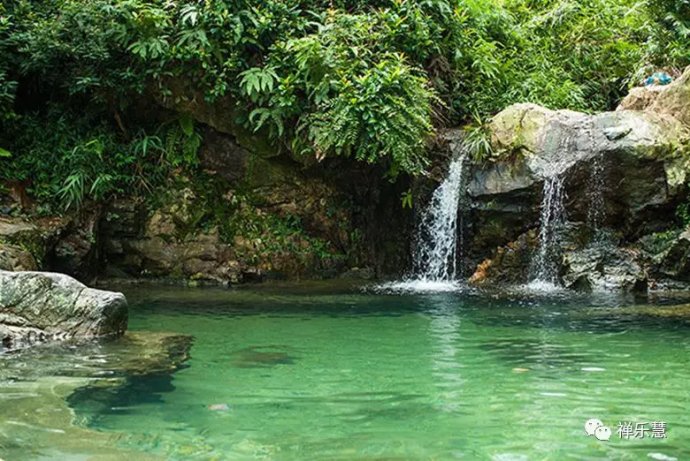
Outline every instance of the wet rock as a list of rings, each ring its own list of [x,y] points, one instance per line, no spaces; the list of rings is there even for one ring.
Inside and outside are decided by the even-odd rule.
[[[375,274],[373,269],[368,267],[361,268],[357,267],[353,267],[345,272],[338,277],[342,279],[355,280],[371,280],[375,278]]]
[[[519,237],[538,226],[545,179],[558,175],[563,179],[565,190],[565,210],[568,221],[587,223],[594,205],[601,219],[597,226],[610,229],[621,242],[633,242],[642,236],[668,228],[678,204],[684,199],[686,175],[690,168],[684,148],[690,144],[690,69],[672,85],[654,91],[654,99],[644,103],[629,102],[617,111],[590,115],[566,110],[554,111],[532,104],[516,104],[497,114],[490,124],[491,138],[494,154],[488,161],[473,165],[468,184],[467,223],[463,230],[467,264],[477,269],[473,280],[478,283],[493,279],[510,281],[523,279],[525,268]],[[627,290],[645,278],[638,263],[634,264],[620,252],[597,253],[589,252],[569,254],[569,284],[609,285]],[[613,274],[602,258],[624,265],[623,274]],[[598,274],[583,276],[584,265],[599,267]],[[565,251],[582,251],[589,243],[585,239]],[[595,192],[600,195],[596,206],[593,197]],[[684,251],[680,243],[675,257]],[[646,110],[627,110],[637,106]]]
[[[520,284],[524,283],[528,280],[531,261],[538,245],[537,230],[532,230],[523,234],[516,240],[496,249],[491,257],[486,259],[479,264],[469,280],[471,284],[480,286],[490,283],[515,284]]]
[[[589,291],[603,290],[608,291],[644,291],[647,286],[647,275],[640,261],[640,252],[632,249],[617,248],[609,245],[599,245],[574,251],[566,252],[563,257],[563,263],[564,273],[562,277],[565,287]]]
[[[230,410],[230,406],[228,404],[224,403],[218,403],[216,404],[211,404],[207,405],[207,409],[211,411],[222,412],[226,412]]]
[[[279,365],[291,365],[295,363],[296,358],[283,348],[271,346],[263,346],[261,347],[253,347],[240,350],[234,353],[232,362],[235,367],[242,368],[260,368],[271,367]]]
[[[686,229],[671,241],[666,244],[666,248],[662,251],[653,256],[655,262],[654,271],[656,277],[662,279],[666,278],[676,280],[690,282],[690,229]]]
[[[89,429],[90,419],[117,406],[120,401],[131,402],[133,397],[145,399],[150,388],[139,384],[153,380],[172,379],[174,373],[186,365],[192,342],[192,337],[176,334],[148,332],[129,332],[117,339],[74,344],[43,345],[0,356],[0,412],[6,416],[0,423],[0,444],[7,459],[20,459],[30,452],[39,452],[48,459],[81,459],[86,452],[96,459],[117,459],[158,460],[162,458],[121,446],[113,441],[112,437]]]
[[[64,274],[37,272],[14,272],[0,271],[0,335],[5,346],[20,347],[38,342],[79,338],[87,338],[122,335],[127,326],[127,304],[123,294],[92,289]]]

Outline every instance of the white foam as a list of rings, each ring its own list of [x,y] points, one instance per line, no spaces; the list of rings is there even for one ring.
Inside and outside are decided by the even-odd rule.
[[[459,292],[466,288],[463,284],[458,281],[444,281],[424,279],[418,279],[414,280],[407,280],[384,283],[374,287],[375,292],[390,293],[434,293]]]
[[[533,293],[546,294],[565,292],[564,288],[552,282],[544,280],[534,280],[526,285],[522,286],[520,291]]]

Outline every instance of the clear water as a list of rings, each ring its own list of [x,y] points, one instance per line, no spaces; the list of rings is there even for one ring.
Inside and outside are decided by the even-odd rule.
[[[537,297],[528,293],[450,293],[418,295],[379,294],[327,285],[292,286],[237,290],[129,289],[132,331],[175,331],[195,337],[187,367],[171,374],[131,380],[127,387],[80,390],[66,397],[82,432],[67,445],[65,435],[32,428],[31,415],[20,410],[11,398],[31,393],[36,380],[37,358],[0,357],[0,366],[14,370],[12,379],[0,380],[0,407],[11,424],[0,424],[0,459],[88,459],[251,460],[435,460],[687,459],[690,448],[690,307],[669,302],[651,305],[617,297]],[[667,439],[621,440],[615,431],[619,421],[667,423]],[[59,366],[47,369],[63,378],[84,364],[85,351],[77,346],[47,360]],[[604,443],[585,435],[584,422],[598,417],[615,432],[610,441]],[[82,445],[93,439],[110,449],[107,456],[95,456],[95,445]],[[102,355],[117,353],[118,342],[103,349]],[[59,411],[57,400],[40,411]],[[68,427],[53,427],[52,431],[68,431]],[[89,365],[97,374],[98,361]]]

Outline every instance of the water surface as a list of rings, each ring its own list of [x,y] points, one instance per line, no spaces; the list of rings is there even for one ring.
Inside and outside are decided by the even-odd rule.
[[[120,386],[85,385],[65,396],[77,427],[101,437],[113,449],[105,459],[132,459],[131,452],[172,460],[390,460],[683,459],[690,450],[690,423],[687,413],[690,401],[690,308],[673,301],[649,303],[609,296],[537,297],[522,293],[466,293],[386,294],[318,285],[231,290],[197,289],[125,289],[131,304],[130,329],[137,331],[168,331],[194,336],[189,361],[175,372],[133,377]],[[56,441],[24,427],[22,439],[12,438],[13,426],[0,426],[0,454],[10,459],[52,459]],[[662,421],[667,424],[667,439],[621,439],[616,432],[619,421],[641,422]],[[607,443],[585,435],[584,422],[596,416],[614,431]],[[61,376],[84,357],[77,346],[61,355],[62,369],[50,373]],[[89,459],[88,448],[65,448],[60,459]],[[0,359],[15,369],[21,369],[22,355]],[[14,372],[14,381],[0,379],[0,391],[16,385],[22,373]],[[118,343],[108,345],[103,354],[113,353]],[[13,415],[13,422],[21,423],[22,415]]]

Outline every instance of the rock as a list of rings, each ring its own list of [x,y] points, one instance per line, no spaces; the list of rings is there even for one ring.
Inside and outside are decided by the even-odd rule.
[[[224,403],[217,403],[215,404],[211,404],[207,405],[207,409],[211,411],[221,412],[225,412],[230,411],[230,407],[228,404]]]
[[[591,247],[565,253],[563,257],[564,273],[562,277],[565,287],[590,291],[638,291],[646,289],[647,283],[647,276],[643,266],[639,263],[640,253],[631,249],[618,248],[608,245],[597,245]]]
[[[33,259],[40,265],[45,260],[49,250],[52,246],[56,237],[59,232],[62,225],[60,224],[50,228],[42,228],[38,223],[29,221],[22,218],[8,218],[0,218],[0,244],[12,245],[15,248],[20,248],[24,251],[32,255]]]
[[[84,280],[92,277],[98,264],[98,243],[100,214],[99,209],[87,206],[78,213],[59,217],[35,218],[30,220],[23,218],[0,218],[0,269],[9,270],[35,270],[49,268],[54,271],[66,273]]]
[[[353,280],[370,280],[374,279],[375,275],[374,270],[368,267],[361,268],[357,267],[354,267],[349,269],[338,277],[342,279]]]
[[[248,167],[250,162],[250,152],[237,144],[233,138],[211,129],[204,130],[203,143],[199,151],[199,155],[201,167],[209,174],[216,174],[232,184],[236,184],[246,176]]]
[[[122,335],[127,326],[127,304],[123,294],[92,289],[64,274],[37,272],[14,272],[0,271],[0,336],[5,347],[20,347],[38,342],[76,338],[87,338]]]
[[[642,111],[652,106],[655,102],[660,92],[666,89],[666,86],[654,85],[646,86],[632,88],[616,109],[617,111],[628,110],[633,110]]]
[[[655,266],[654,271],[657,278],[683,281],[690,282],[690,229],[687,229],[681,233],[670,242],[666,244],[666,249],[655,255],[654,256]]]
[[[38,270],[38,265],[33,255],[19,246],[0,243],[0,270],[11,271],[34,271]]]
[[[342,271],[343,258],[329,258],[323,253],[345,253],[351,244],[352,233],[348,225],[352,219],[342,196],[322,179],[314,178],[269,160],[257,158],[241,180],[241,188],[221,179],[212,180],[212,192],[201,189],[210,186],[182,177],[171,183],[169,189],[158,198],[156,208],[143,212],[130,210],[126,213],[108,210],[105,215],[109,218],[102,225],[105,235],[103,245],[108,275],[167,279],[220,284],[260,281],[266,278],[287,278],[335,276]],[[215,155],[222,151],[222,146],[215,146]],[[123,225],[118,222],[120,216],[127,220]],[[225,139],[222,135],[216,134],[214,139]],[[140,220],[136,225],[129,220]]]
[[[46,459],[82,459],[87,452],[94,459],[105,460],[116,459],[161,460],[164,458],[116,443],[111,436],[89,428],[95,423],[91,419],[116,406],[121,399],[148,398],[140,394],[151,386],[142,386],[141,381],[156,379],[156,397],[160,397],[165,381],[172,381],[175,372],[184,367],[189,355],[192,337],[167,333],[129,332],[117,340],[91,341],[87,343],[39,346],[16,353],[0,355],[0,413],[8,416],[0,421],[0,445],[5,459],[22,459],[29,453],[39,453]]]
[[[171,95],[155,94],[159,104],[166,108],[174,110],[181,114],[186,114],[192,117],[197,121],[209,126],[218,132],[228,134],[234,137],[234,142],[261,157],[268,158],[277,156],[280,152],[280,148],[269,140],[269,136],[262,132],[254,133],[237,122],[241,114],[237,102],[228,95],[217,99],[212,103],[208,102],[203,93],[193,88],[189,79],[177,79],[169,78],[165,83],[170,90]]]
[[[490,283],[513,284],[520,284],[524,283],[528,280],[531,260],[538,244],[537,232],[533,230],[523,234],[513,242],[496,249],[491,258],[486,259],[478,265],[475,271],[469,280],[469,283],[480,286]]]
[[[467,187],[468,197],[464,234],[467,264],[476,267],[475,282],[490,280],[493,273],[499,280],[520,280],[524,271],[524,263],[510,269],[517,258],[515,246],[522,235],[538,226],[545,179],[558,175],[563,178],[565,190],[565,209],[569,221],[587,223],[593,204],[594,186],[599,196],[599,226],[612,229],[622,241],[632,242],[646,234],[666,229],[678,204],[684,199],[686,174],[690,169],[690,160],[683,149],[690,144],[690,119],[685,118],[688,104],[685,98],[690,73],[689,69],[684,77],[658,91],[657,100],[644,111],[623,109],[592,115],[565,110],[555,111],[532,104],[517,104],[509,107],[494,117],[489,127],[494,154],[488,161],[472,164]],[[618,282],[613,281],[614,275],[607,275],[611,284],[629,287],[628,279],[624,277]],[[608,254],[615,259],[623,258],[621,254]],[[632,274],[637,278],[637,268],[629,268]],[[516,270],[517,274],[509,275],[510,270]]]
[[[664,87],[658,94],[653,104],[649,105],[649,110],[656,113],[673,117],[686,125],[690,126],[690,67],[688,67],[680,77],[670,84]]]
[[[60,234],[56,240],[55,244],[48,254],[46,262],[51,271],[64,273],[85,281],[92,278],[98,270],[100,253],[100,230],[101,212],[100,207],[88,206],[79,211]]]

